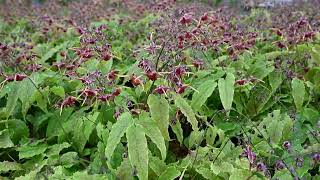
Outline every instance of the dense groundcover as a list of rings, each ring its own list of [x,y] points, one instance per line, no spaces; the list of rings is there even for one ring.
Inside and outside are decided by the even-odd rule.
[[[82,1],[53,0],[45,2],[6,1],[0,4],[0,179],[82,179],[142,179],[180,180],[185,179],[235,180],[258,179],[300,180],[319,179],[320,149],[320,5],[319,1],[297,2],[265,9],[244,2],[218,5],[218,1],[195,2],[168,0],[150,1],[120,0],[106,1],[102,0]]]

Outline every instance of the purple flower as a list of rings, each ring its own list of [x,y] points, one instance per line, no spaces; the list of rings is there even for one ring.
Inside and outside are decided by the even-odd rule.
[[[283,163],[284,162],[280,160],[276,162],[276,167],[275,165],[276,169],[277,170],[281,170],[285,168],[285,164]]]
[[[303,166],[304,161],[303,157],[297,157],[296,160],[296,165],[299,169],[300,168]]]
[[[315,163],[319,163],[320,161],[320,153],[315,153],[312,157],[312,158]]]
[[[252,151],[251,146],[247,145],[244,151],[241,155],[242,157],[246,157],[249,161],[250,165],[251,168],[254,164],[256,159],[256,154]]]
[[[286,150],[290,150],[291,148],[291,143],[289,141],[285,141],[282,146],[284,146],[282,147]]]
[[[265,172],[267,168],[266,169],[266,165],[262,162],[258,162],[256,167],[257,169],[257,171],[264,172]]]

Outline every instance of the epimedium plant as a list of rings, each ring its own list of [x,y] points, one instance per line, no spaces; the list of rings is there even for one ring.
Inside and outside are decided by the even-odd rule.
[[[90,26],[79,26],[74,21],[62,27],[61,22],[48,16],[41,17],[37,23],[21,19],[14,25],[5,22],[0,24],[0,33],[5,35],[0,45],[1,71],[0,114],[0,174],[3,178],[14,179],[196,179],[309,179],[319,177],[319,125],[320,115],[319,94],[320,36],[317,28],[310,23],[307,16],[297,20],[285,28],[271,28],[266,31],[254,26],[246,29],[235,23],[233,17],[220,10],[210,11],[195,6],[183,8],[179,7],[165,8],[158,4],[160,10],[132,20],[128,15],[114,15],[113,20],[93,22]]]

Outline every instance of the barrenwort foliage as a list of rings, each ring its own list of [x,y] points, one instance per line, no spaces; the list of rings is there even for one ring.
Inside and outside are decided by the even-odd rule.
[[[234,0],[231,7],[221,1],[199,1],[195,3],[187,1],[165,0],[157,1],[119,0],[106,1],[102,0],[78,1],[59,0],[45,1],[5,1],[0,4],[0,179],[142,179],[180,180],[185,179],[233,180],[250,179],[320,179],[320,145],[320,4],[317,0],[288,2],[284,4],[261,4],[243,0],[238,6]]]

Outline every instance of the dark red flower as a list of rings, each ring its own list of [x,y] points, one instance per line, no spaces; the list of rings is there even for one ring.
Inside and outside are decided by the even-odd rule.
[[[189,86],[185,85],[180,86],[176,91],[178,94],[181,94],[185,92],[185,89]]]
[[[246,81],[248,80],[243,79],[239,80],[238,79],[235,83],[239,85],[243,85],[248,82]]]
[[[167,92],[170,88],[171,87],[162,86],[158,86],[160,87],[157,87],[154,91],[159,94],[163,94]]]
[[[209,18],[208,14],[206,13],[202,15],[200,19],[202,20],[200,21],[207,21]]]
[[[14,81],[21,81],[27,77],[26,75],[20,74],[16,74],[14,79],[16,80]]]
[[[153,71],[147,73],[146,74],[149,79],[149,80],[153,81],[157,80],[158,74],[157,76],[157,72]]]
[[[120,95],[121,91],[122,91],[121,88],[116,88],[116,89],[112,94],[113,96],[117,96]]]
[[[198,68],[202,67],[204,63],[203,60],[197,59],[198,60],[194,60],[192,63],[194,67]]]
[[[97,95],[97,91],[92,89],[86,89],[82,92],[84,93],[86,97],[92,97]]]
[[[104,52],[102,56],[102,59],[106,61],[110,60],[112,56],[111,55],[109,52]]]
[[[131,82],[134,86],[138,86],[138,85],[142,84],[142,82],[138,77],[134,76],[131,77]]]
[[[184,24],[188,24],[191,23],[192,19],[192,16],[189,14],[184,14],[180,19],[179,21],[180,23],[186,25]]]
[[[107,75],[107,79],[110,80],[114,80],[115,79],[117,74],[115,73],[118,73],[114,70],[110,71]]]
[[[61,107],[70,106],[71,106],[75,104],[76,100],[76,98],[72,96],[68,96],[68,97],[64,99],[61,105],[63,106]]]
[[[102,95],[98,97],[98,99],[104,102],[113,100],[114,98],[114,96],[110,94],[105,94],[107,95]]]

